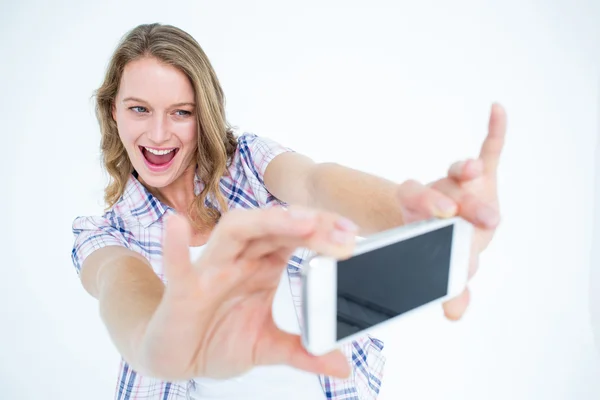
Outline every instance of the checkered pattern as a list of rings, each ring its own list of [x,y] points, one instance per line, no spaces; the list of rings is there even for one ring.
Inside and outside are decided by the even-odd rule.
[[[102,216],[77,217],[72,225],[75,241],[72,253],[72,260],[78,274],[85,258],[95,250],[108,245],[120,245],[137,252],[147,258],[156,274],[164,281],[161,246],[163,231],[163,216],[172,210],[147,191],[135,177],[131,176],[120,200]],[[266,190],[262,177],[269,162],[277,155],[290,150],[274,142],[251,133],[238,134],[238,147],[229,169],[230,175],[221,178],[220,187],[230,208],[264,208],[283,204]],[[385,359],[381,352],[383,345],[381,341],[367,335],[344,346],[342,350],[353,366],[353,374],[347,379],[343,380],[321,375],[320,379],[326,399],[344,399],[371,400],[376,399],[380,388]],[[138,399],[175,400],[190,399],[190,391],[195,381],[167,382],[140,375],[122,359],[115,394],[117,400]],[[300,272],[303,260],[310,254],[307,249],[299,249],[289,260],[288,267],[292,294],[298,317],[301,325],[301,286]],[[214,199],[206,199],[206,206],[219,209],[218,204]],[[198,194],[203,187],[202,182],[196,177],[196,190]]]

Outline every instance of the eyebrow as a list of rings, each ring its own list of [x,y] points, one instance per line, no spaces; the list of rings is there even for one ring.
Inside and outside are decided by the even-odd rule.
[[[124,99],[123,98],[123,102],[127,102],[130,101],[143,103],[147,104],[149,103],[141,99],[134,97],[128,97]],[[171,107],[191,106],[194,107],[195,105],[195,103],[191,102],[180,102],[182,103],[177,103],[170,106]]]

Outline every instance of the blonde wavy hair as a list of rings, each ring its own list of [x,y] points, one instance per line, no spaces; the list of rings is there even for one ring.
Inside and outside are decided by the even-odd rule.
[[[188,211],[192,220],[198,227],[214,224],[220,216],[220,212],[213,208],[208,208],[204,206],[206,197],[215,199],[223,212],[227,209],[227,204],[219,188],[220,178],[227,173],[227,165],[237,146],[237,141],[225,117],[225,97],[219,82],[208,58],[200,46],[192,36],[180,29],[169,25],[155,23],[139,25],[124,35],[110,60],[103,83],[94,93],[96,101],[96,116],[99,122],[101,131],[101,149],[104,166],[110,176],[109,183],[105,189],[105,201],[108,208],[112,207],[122,195],[127,181],[134,170],[119,136],[117,126],[112,115],[112,109],[125,66],[130,62],[143,57],[153,57],[184,72],[188,77],[195,93],[196,107],[198,151],[196,158],[199,178],[205,183],[205,187],[196,198]]]

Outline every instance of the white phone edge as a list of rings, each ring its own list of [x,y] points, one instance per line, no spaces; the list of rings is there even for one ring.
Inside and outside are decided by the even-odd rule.
[[[304,348],[314,355],[326,354],[342,345],[365,335],[365,331],[361,331],[338,341],[336,337],[337,323],[336,297],[337,289],[337,259],[318,255],[305,261],[302,271],[302,314],[303,326],[301,335]],[[451,225],[454,227],[447,295],[394,318],[381,323],[376,326],[379,327],[418,311],[422,307],[437,303],[441,303],[460,294],[467,285],[471,242],[473,227],[470,223],[459,217],[444,219],[433,219],[403,226],[372,235],[356,244],[353,256],[360,254]]]

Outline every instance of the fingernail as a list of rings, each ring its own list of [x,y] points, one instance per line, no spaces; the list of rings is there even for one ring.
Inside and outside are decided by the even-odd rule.
[[[331,239],[334,243],[343,244],[349,243],[354,236],[354,235],[346,231],[334,230],[331,234]]]
[[[439,212],[444,215],[451,214],[453,214],[456,210],[456,204],[452,201],[448,199],[444,198],[443,199],[439,199],[436,203],[436,207]]]
[[[462,161],[456,163],[451,166],[450,175],[457,176],[459,176],[468,165],[468,162],[466,161]]]
[[[355,223],[348,219],[343,217],[342,217],[337,220],[335,224],[337,228],[339,228],[344,231],[357,231],[358,227]]]
[[[477,213],[477,219],[483,224],[487,226],[495,226],[497,223],[499,218],[497,212],[491,208],[487,207],[480,207]]]
[[[294,219],[303,220],[314,218],[316,214],[316,212],[312,210],[302,209],[290,209],[289,212],[290,217]]]

